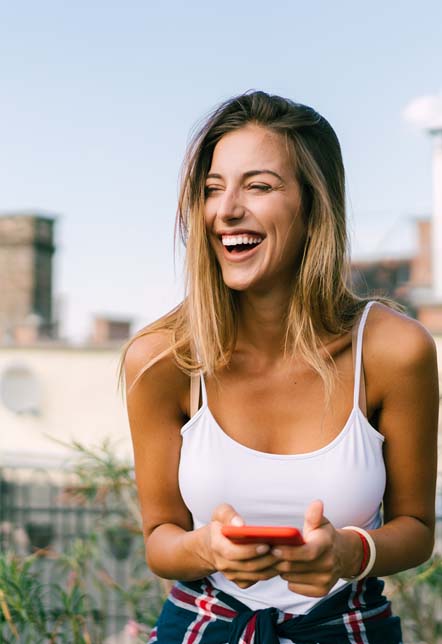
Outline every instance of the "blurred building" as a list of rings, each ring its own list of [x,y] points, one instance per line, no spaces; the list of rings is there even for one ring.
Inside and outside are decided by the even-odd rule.
[[[415,220],[415,249],[404,254],[352,261],[352,284],[357,293],[364,296],[371,294],[381,295],[390,297],[404,305],[410,314],[421,320],[428,305],[434,304],[432,262],[431,254],[432,250],[432,223],[429,218]],[[437,324],[439,319],[435,316],[433,325],[429,319],[431,331],[438,333],[442,331],[442,325]],[[442,302],[440,308],[442,312]]]
[[[125,453],[130,453],[130,441],[126,416],[122,399],[117,390],[117,371],[122,346],[131,333],[130,320],[110,316],[96,315],[87,341],[80,345],[73,345],[58,336],[59,322],[54,316],[53,295],[53,257],[56,250],[54,239],[55,220],[51,217],[33,213],[0,215],[0,466],[10,464],[44,465],[59,462],[68,449],[52,439],[68,443],[75,440],[91,445],[100,443],[106,438],[116,441]]]
[[[442,335],[442,114],[436,124],[427,124],[426,128],[433,141],[433,206],[431,218],[417,221],[417,249],[413,254],[395,259],[379,258],[354,263],[352,269],[353,284],[359,293],[373,292],[390,296],[402,302],[415,317],[425,325],[433,334]]]
[[[117,442],[120,449],[126,454],[131,453],[127,421],[122,398],[117,389],[117,371],[120,352],[119,347],[110,345],[77,347],[55,343],[49,344],[8,345],[0,347],[0,465],[36,465],[45,466],[63,459],[67,447],[56,442],[80,441],[87,445],[98,445],[106,438]]]

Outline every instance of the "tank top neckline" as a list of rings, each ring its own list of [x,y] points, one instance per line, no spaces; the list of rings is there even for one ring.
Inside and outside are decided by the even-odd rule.
[[[385,437],[375,429],[361,409],[359,397],[362,365],[362,341],[364,329],[369,310],[374,302],[370,300],[365,307],[359,322],[356,346],[356,355],[354,371],[354,386],[353,405],[343,427],[333,439],[323,446],[311,451],[292,454],[283,454],[260,451],[247,446],[228,435],[214,417],[208,405],[208,399],[203,374],[200,375],[202,400],[201,406],[197,411],[180,429],[182,435],[205,414],[207,414],[215,429],[221,436],[225,440],[236,448],[262,458],[267,458],[281,460],[291,460],[312,458],[321,455],[337,446],[344,438],[351,428],[352,420],[356,418],[363,422],[369,432],[384,443]]]

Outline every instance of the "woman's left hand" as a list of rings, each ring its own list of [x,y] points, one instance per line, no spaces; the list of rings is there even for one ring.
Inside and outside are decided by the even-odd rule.
[[[288,582],[288,586],[291,591],[311,597],[320,597],[326,595],[335,584],[339,578],[352,576],[357,574],[363,555],[361,541],[357,533],[349,530],[336,530],[324,515],[322,501],[313,501],[306,510],[304,523],[303,536],[306,544],[299,546],[276,546],[271,552],[282,560],[275,565],[281,577]]]

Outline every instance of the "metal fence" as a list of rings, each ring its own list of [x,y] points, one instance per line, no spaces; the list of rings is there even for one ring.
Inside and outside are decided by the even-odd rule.
[[[71,502],[65,491],[79,482],[68,472],[21,468],[2,468],[0,472],[0,551],[7,551],[22,556],[38,552],[33,569],[43,584],[66,583],[58,578],[61,558],[69,553],[80,540],[90,540],[93,535],[95,547],[100,553],[99,570],[88,571],[87,592],[93,598],[99,620],[100,641],[116,641],[111,636],[121,632],[131,616],[130,602],[121,601],[122,593],[117,590],[132,587],[135,579],[149,578],[152,583],[151,592],[145,599],[148,611],[155,614],[161,602],[159,584],[149,572],[144,561],[144,549],[141,535],[122,530],[110,529],[109,518],[117,521],[124,513],[124,508],[116,506],[107,507],[105,514],[102,507],[92,503],[81,506]],[[91,561],[91,567],[97,563]]]

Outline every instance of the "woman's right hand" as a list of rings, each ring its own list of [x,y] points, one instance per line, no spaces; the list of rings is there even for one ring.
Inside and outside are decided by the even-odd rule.
[[[208,557],[216,570],[223,573],[225,577],[243,589],[248,588],[258,581],[269,579],[279,574],[274,565],[280,560],[270,553],[270,548],[266,543],[241,545],[235,544],[221,533],[222,525],[244,525],[244,521],[231,505],[221,504],[214,509],[211,522],[206,526],[206,544],[208,551]]]

